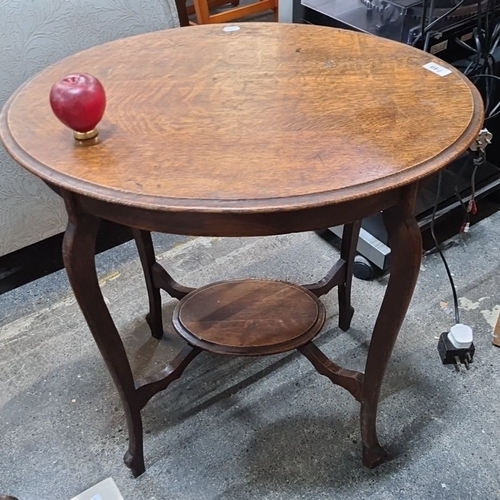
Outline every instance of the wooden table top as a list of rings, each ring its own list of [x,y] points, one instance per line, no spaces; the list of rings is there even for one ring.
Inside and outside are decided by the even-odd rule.
[[[112,42],[76,54],[48,68],[21,87],[4,108],[0,122],[1,136],[8,150],[24,167],[51,183],[92,198],[156,210],[263,212],[271,210],[319,206],[360,198],[408,184],[437,171],[465,151],[475,138],[484,120],[481,99],[473,85],[455,69],[432,56],[405,45],[369,35],[317,26],[268,23],[241,23],[236,30],[226,25],[209,25],[161,31]],[[106,113],[99,127],[101,143],[90,147],[77,147],[70,131],[55,118],[49,106],[49,92],[53,83],[68,73],[89,72],[101,80],[109,97]],[[433,61],[452,71],[444,77],[422,66]]]

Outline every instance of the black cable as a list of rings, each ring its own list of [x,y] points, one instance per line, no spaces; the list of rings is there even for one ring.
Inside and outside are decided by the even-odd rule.
[[[493,109],[490,114],[489,116],[488,114],[488,118],[492,118],[492,117],[496,116],[496,112],[500,107],[500,101]]]
[[[422,10],[422,14],[420,32],[415,38],[412,42],[411,46],[415,47],[420,40],[422,39],[425,29],[426,24],[427,8],[428,0],[423,0]]]
[[[461,167],[457,173],[455,179],[456,179],[454,187],[454,192],[456,197],[459,201],[464,213],[464,217],[465,223],[469,222],[469,213],[465,204],[465,203],[458,190],[458,182],[463,176],[470,160],[470,156],[467,156],[466,160],[463,163]]]
[[[456,5],[439,17],[433,21],[424,28],[424,33],[426,33],[430,31],[432,27],[433,27],[451,14],[464,4],[465,0],[460,0]]]
[[[476,33],[477,29],[475,26],[473,29],[473,38],[475,42],[476,48],[472,49],[475,55],[471,62],[466,69],[464,73],[467,77],[472,73],[476,73],[479,68],[480,70],[481,51],[480,42],[478,38]],[[462,44],[468,47],[471,47],[460,40],[456,39],[457,43],[462,46]],[[471,68],[472,64],[473,66],[472,70]],[[481,73],[481,71],[478,72]]]
[[[463,48],[474,53],[474,56],[462,72],[467,76],[478,86],[484,100],[487,120],[500,116],[499,104],[495,103],[494,99],[498,85],[496,80],[500,80],[499,76],[495,75],[497,62],[493,54],[500,41],[500,23],[495,23],[492,31],[490,24],[494,18],[495,22],[497,15],[496,0],[487,0],[486,12],[483,12],[482,4],[482,0],[478,0],[477,9],[477,25],[473,30],[473,39],[475,43],[475,49],[456,37],[455,42]],[[461,6],[466,0],[461,0],[445,13],[433,21],[432,14],[436,0],[423,0],[421,32],[412,43],[414,47],[422,39],[423,51],[428,51],[431,37],[431,29],[444,18]],[[478,85],[477,78],[485,78],[483,85]],[[483,13],[485,22],[483,31]],[[429,16],[427,15],[430,2]]]
[[[490,35],[490,22],[491,0],[487,0],[486,10],[485,17],[485,48],[488,47],[488,52],[491,47],[490,42],[491,42]],[[481,2],[481,0],[477,1]]]
[[[419,37],[423,39],[423,36],[425,32],[426,19],[427,15],[428,3],[429,0],[423,0],[422,15],[421,31],[420,32]]]
[[[428,34],[427,35],[424,40],[423,50],[427,51],[431,35],[430,31],[434,26],[447,17],[459,8],[464,4],[465,0],[460,0],[456,5],[452,7],[442,15],[433,21],[431,22],[432,15],[433,9],[433,1],[431,0],[431,6],[429,16],[429,22],[426,26],[428,3],[429,0],[423,0],[422,13],[422,20],[420,33],[416,37],[411,44],[414,46],[422,39],[424,34]],[[474,52],[476,51],[469,46],[465,44],[468,49]]]
[[[476,55],[477,55],[477,50],[473,50],[475,49],[460,39],[459,38],[455,38],[455,42],[463,48],[472,52]]]
[[[476,181],[475,179],[478,168],[481,163],[480,164],[479,162],[475,164],[471,178],[471,201],[472,199],[475,203],[475,197]]]
[[[493,11],[494,20],[493,21],[495,25],[495,30],[498,26],[500,28],[499,24],[498,23],[498,17],[497,0],[495,0],[492,7]],[[495,44],[493,49],[492,50],[496,49],[496,44]],[[494,37],[496,35],[493,35],[493,39]]]
[[[478,168],[486,163],[486,154],[484,150],[480,149],[478,151],[478,156],[479,157],[474,160],[474,168],[471,177],[471,200],[475,201],[476,191],[476,175]]]
[[[488,57],[488,66],[491,73],[491,74],[495,74],[497,62],[493,54],[489,52]]]
[[[478,0],[477,3],[478,9],[477,7],[478,12],[477,21],[477,36],[478,36],[481,43],[481,46],[484,46],[484,35],[483,35],[481,23],[482,23],[482,0]]]
[[[434,8],[434,2],[435,1],[431,0],[431,6],[429,16],[429,24],[424,27],[422,26],[423,31],[421,32],[427,36],[425,36],[423,49],[426,53],[429,47],[430,39],[432,35],[431,29],[444,19],[449,16],[460,7],[464,4],[465,0],[460,0],[457,4],[442,15],[431,22]]]
[[[497,117],[500,116],[500,111],[496,112],[496,113],[489,116],[485,119],[485,122]]]
[[[479,60],[480,58],[478,53],[476,52],[475,56],[476,56],[470,63],[467,67],[464,72],[464,75],[469,76],[476,71],[479,65]],[[471,70],[471,66],[474,65],[474,66]]]
[[[424,34],[425,34],[423,50],[424,52],[428,52],[430,42],[431,32],[426,32],[424,27]],[[434,12],[435,4],[435,0],[430,0],[429,13],[429,24],[431,23]]]
[[[458,303],[458,298],[454,281],[447,262],[441,249],[436,237],[434,228],[435,224],[435,219],[437,211],[441,189],[442,175],[442,170],[438,177],[438,183],[435,204],[434,204],[432,216],[430,226],[430,230],[433,241],[445,267],[452,290],[453,297],[454,303],[455,317],[455,321],[457,324],[460,323],[460,315]]]
[[[470,223],[470,218],[468,209],[463,199],[458,191],[458,186],[455,186],[455,195],[459,202],[464,212],[464,224]]]
[[[489,52],[493,53],[496,51],[498,44],[500,40],[500,24],[496,24],[495,29],[496,31],[498,28],[498,32],[497,33],[493,35],[492,40],[493,41],[491,51]]]
[[[490,78],[494,80],[499,80],[500,82],[500,76],[489,74],[482,73],[482,74],[475,75],[468,77],[475,83],[477,82],[473,81],[478,78],[485,78],[489,79]],[[497,104],[486,118],[486,120],[492,119],[500,114],[500,111],[496,113],[493,112],[498,108],[498,104]],[[487,100],[488,104],[489,102],[489,97]],[[488,109],[488,106],[486,106],[486,109]]]

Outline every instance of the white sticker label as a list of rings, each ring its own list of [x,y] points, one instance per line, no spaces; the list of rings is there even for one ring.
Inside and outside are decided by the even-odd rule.
[[[432,62],[431,62],[424,65],[422,66],[426,69],[442,77],[446,76],[452,73],[452,71],[436,63]]]
[[[224,27],[223,30],[225,32],[231,32],[240,30],[240,27],[238,26],[226,26],[228,27]]]

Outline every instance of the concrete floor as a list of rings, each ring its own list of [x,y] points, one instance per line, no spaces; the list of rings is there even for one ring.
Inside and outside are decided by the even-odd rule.
[[[379,413],[379,437],[394,455],[394,460],[371,471],[362,467],[357,404],[348,393],[317,374],[306,359],[295,353],[259,359],[235,359],[202,354],[166,392],[155,397],[144,411],[146,474],[134,480],[121,461],[127,446],[125,423],[118,396],[70,290],[63,270],[0,297],[0,494],[16,495],[20,500],[67,500],[108,476],[114,479],[126,500],[201,499],[500,499],[500,384],[498,374],[500,349],[491,346],[492,326],[500,309],[500,213],[475,226],[466,241],[459,240],[446,254],[457,281],[463,321],[475,328],[476,359],[470,371],[458,373],[441,365],[436,348],[438,335],[453,324],[450,289],[437,255],[425,257],[415,296],[398,340],[385,382]],[[157,237],[160,259],[182,281],[193,286],[228,277],[260,276],[306,282],[322,277],[336,256],[336,251],[312,232],[278,237],[243,239]],[[136,374],[151,373],[178,352],[182,344],[173,334],[168,316],[176,301],[164,297],[166,337],[160,343],[150,337],[144,321],[147,305],[142,275],[133,244],[128,243],[97,257],[103,292],[121,332]],[[328,314],[327,326],[317,341],[327,354],[345,366],[361,369],[386,282],[386,277],[374,282],[354,282],[355,315],[352,329],[345,334],[336,327],[337,311],[335,291],[325,297]]]

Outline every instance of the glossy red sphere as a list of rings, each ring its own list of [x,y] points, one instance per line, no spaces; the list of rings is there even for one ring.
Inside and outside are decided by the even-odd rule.
[[[105,111],[106,103],[106,96],[104,88],[99,80],[93,76],[85,73],[76,73],[67,76],[54,84],[50,93],[50,102],[53,112],[60,121],[68,127],[77,132],[88,132],[94,129],[101,120]]]

